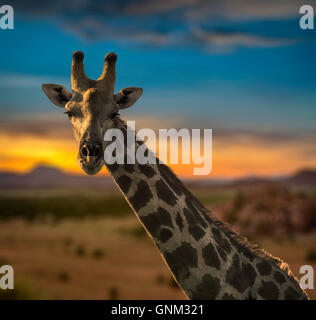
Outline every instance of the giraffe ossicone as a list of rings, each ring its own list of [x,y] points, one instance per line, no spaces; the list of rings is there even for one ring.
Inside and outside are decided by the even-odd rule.
[[[91,80],[85,75],[83,62],[84,56],[82,52],[75,52],[73,56],[71,77],[72,93],[62,86],[54,84],[44,84],[42,87],[45,93],[54,104],[65,109],[72,125],[75,137],[79,144],[78,161],[81,168],[88,174],[95,174],[105,165],[139,220],[153,240],[170,270],[187,297],[191,299],[308,299],[306,293],[301,289],[297,280],[283,261],[252,245],[229,229],[227,225],[220,221],[201,204],[167,166],[161,163],[151,164],[128,164],[125,160],[123,164],[108,164],[104,162],[103,153],[108,142],[104,141],[105,131],[112,128],[120,129],[127,138],[127,128],[125,122],[121,120],[118,114],[119,110],[129,107],[135,103],[142,94],[142,89],[135,87],[126,88],[114,95],[116,72],[115,67],[117,56],[113,53],[106,55],[102,74],[98,80]],[[128,157],[126,140],[124,149],[124,157]],[[138,145],[144,144],[139,140]]]

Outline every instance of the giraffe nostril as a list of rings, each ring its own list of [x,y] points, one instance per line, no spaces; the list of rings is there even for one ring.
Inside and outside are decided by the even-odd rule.
[[[102,155],[102,150],[101,146],[97,145],[94,149],[94,156],[97,157],[101,157]]]
[[[83,157],[87,157],[89,153],[89,151],[87,147],[85,146],[84,145],[81,149],[81,154]]]
[[[92,143],[90,144],[85,144],[81,147],[80,152],[81,157],[86,158],[90,157],[101,158],[102,156],[103,151],[102,150],[102,146],[99,144]]]

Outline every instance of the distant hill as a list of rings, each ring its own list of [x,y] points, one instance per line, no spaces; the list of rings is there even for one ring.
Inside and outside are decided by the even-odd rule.
[[[316,187],[316,170],[309,169],[305,169],[305,170],[298,171],[297,173],[290,177],[289,176],[288,182],[291,186],[292,185],[300,187]]]
[[[291,187],[304,188],[316,188],[316,170],[310,169],[304,169],[294,173],[293,175],[286,176],[264,177],[253,176],[235,180],[229,185],[235,187],[251,187],[263,185],[269,183],[279,183],[285,186]]]
[[[34,168],[33,170],[26,174],[20,174],[5,172],[0,172],[0,189],[10,188],[61,188],[105,188],[114,187],[114,183],[112,179],[113,178],[101,176],[84,176],[69,174],[62,171],[59,168],[41,165]]]
[[[269,182],[276,181],[270,178],[265,178],[254,176],[249,176],[251,177],[247,177],[235,180],[230,184],[235,187],[252,186],[260,185],[265,184]]]
[[[61,170],[56,167],[52,167],[41,165],[36,167],[26,175],[27,177],[35,179],[39,179],[44,178],[44,177],[50,179],[63,178],[68,175],[64,173]]]
[[[116,186],[112,178],[108,176],[92,176],[68,174],[56,167],[41,165],[34,168],[33,170],[26,174],[21,174],[6,172],[0,172],[0,189],[4,189],[8,188],[12,189],[17,188],[112,188]],[[192,178],[188,179],[182,179],[185,184],[193,188],[224,187],[249,187],[274,182],[280,183],[286,186],[294,187],[307,188],[316,187],[316,170],[308,169],[304,169],[290,176],[269,177],[265,178],[255,176],[251,176],[240,179],[196,179]]]

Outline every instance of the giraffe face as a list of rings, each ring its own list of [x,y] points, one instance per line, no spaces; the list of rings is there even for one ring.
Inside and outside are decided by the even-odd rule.
[[[104,164],[104,151],[105,147],[104,134],[108,129],[115,128],[116,118],[120,109],[128,108],[136,102],[142,93],[142,88],[131,87],[123,89],[118,93],[114,95],[115,69],[115,64],[117,57],[114,53],[106,54],[103,73],[98,80],[92,80],[86,77],[83,68],[83,53],[79,52],[73,53],[72,76],[72,92],[69,92],[65,87],[55,84],[46,84],[42,85],[42,89],[50,100],[59,107],[63,107],[71,123],[78,146],[78,152],[77,161],[82,170],[88,174],[93,175],[100,171]]]
[[[119,108],[113,97],[104,97],[103,92],[95,88],[91,88],[82,93],[74,93],[72,98],[65,106],[65,113],[67,114],[72,126],[75,138],[79,146],[78,151],[77,160],[79,165],[87,174],[92,175],[100,171],[104,164],[104,158],[103,154],[105,146],[105,143],[103,138],[106,130],[112,128],[115,119],[118,114]]]

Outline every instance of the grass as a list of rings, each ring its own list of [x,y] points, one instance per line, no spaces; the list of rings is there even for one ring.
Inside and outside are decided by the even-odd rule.
[[[4,290],[0,289],[0,300],[27,300],[41,298],[42,294],[34,289],[29,282],[22,278],[17,278],[15,281],[14,285],[14,289],[8,289]]]
[[[140,225],[136,225],[138,226],[134,226],[126,228],[121,228],[120,231],[122,235],[126,235],[132,237],[136,239],[142,239],[148,236],[147,235],[147,234],[143,227]]]
[[[0,198],[0,208],[1,206],[0,220],[6,220],[21,217],[31,222],[35,220],[44,220],[48,217],[52,217],[54,221],[60,221],[65,218],[77,218],[105,216],[121,217],[129,213],[130,209],[127,203],[121,196],[104,197],[87,197],[75,195],[52,197],[37,197],[36,195],[32,196],[24,197],[23,196],[14,198],[14,197],[1,195]]]
[[[121,229],[137,228],[139,223],[137,219],[131,215],[120,219],[107,217],[98,219],[81,219],[66,220],[56,225],[46,224],[39,222],[31,224],[21,221],[5,221],[0,224],[0,245],[1,259],[13,266],[16,277],[27,279],[28,283],[22,282],[17,279],[14,292],[0,290],[0,299],[110,299],[183,299],[184,295],[181,290],[176,290],[177,286],[163,262],[158,251],[148,237],[144,237],[141,241],[130,234],[122,234]],[[307,248],[314,248],[314,236],[305,238],[297,237],[294,242],[286,239],[281,242],[271,238],[254,239],[254,243],[259,241],[262,247],[289,263],[291,269],[297,277],[300,277],[299,270],[302,265],[306,264],[306,253],[314,251]],[[97,249],[102,249],[106,254],[106,258],[96,258],[92,253]],[[86,255],[83,257],[76,255],[75,250],[80,245],[84,246]],[[71,235],[71,248],[65,252],[64,239]],[[315,290],[309,290],[310,297],[316,299]],[[312,260],[309,264],[316,268],[316,263]]]
[[[131,214],[118,219],[112,217],[77,219],[66,219],[57,224],[50,224],[38,221],[32,223],[19,219],[0,222],[0,250],[3,261],[7,261],[14,269],[15,275],[28,279],[30,284],[26,289],[40,288],[41,295],[36,291],[30,293],[22,288],[16,294],[5,292],[10,295],[10,299],[22,297],[33,299],[155,299],[179,299],[184,297],[181,291],[169,286],[170,272],[164,264],[158,251],[151,240],[147,237],[140,239],[128,233],[122,234],[121,229],[136,229],[140,226],[138,219]],[[157,283],[156,278],[159,273],[166,281],[162,284]],[[78,247],[80,253],[84,247],[84,255],[77,255]],[[64,240],[69,238],[73,240]]]
[[[232,199],[233,198],[235,193],[232,191],[217,191],[213,190],[215,191],[208,191],[207,193],[203,192],[201,193],[197,193],[193,192],[204,205],[217,205],[222,204]]]
[[[47,196],[43,194],[38,198],[36,194],[20,195],[15,197],[2,194],[0,198],[0,253],[0,265],[9,264],[13,266],[17,278],[14,291],[0,290],[0,299],[168,299],[183,299],[184,295],[170,275],[169,270],[164,264],[159,253],[124,200],[120,195],[100,196],[72,194],[57,194]],[[315,256],[314,239],[306,236],[306,240],[297,237],[291,241],[285,239],[281,241],[267,237],[259,240],[262,247],[289,263],[293,272],[300,278],[299,269],[308,260],[315,270]],[[220,191],[208,196],[205,192],[200,194],[199,198],[206,205],[220,204],[232,199],[234,195],[232,192]],[[243,206],[243,196],[237,195],[234,204],[236,210]],[[309,291],[311,298],[316,299],[315,289]],[[59,223],[51,223],[44,216],[51,216],[53,220]],[[233,213],[231,219],[236,218]],[[22,281],[27,278],[28,282]]]
[[[1,192],[0,197],[0,220],[8,220],[16,218],[22,218],[30,222],[36,221],[51,222],[59,222],[66,218],[106,217],[123,217],[131,213],[131,209],[121,195],[117,193],[108,195],[100,193],[70,192],[59,193],[47,191],[47,193],[34,191],[33,192],[17,193],[17,195],[10,193]],[[232,198],[234,193],[230,191],[213,191],[206,193],[201,193],[199,199],[206,205],[215,205],[224,203]],[[134,230],[136,238],[144,236],[140,230]],[[64,242],[69,241],[68,245],[72,244],[70,238]]]

